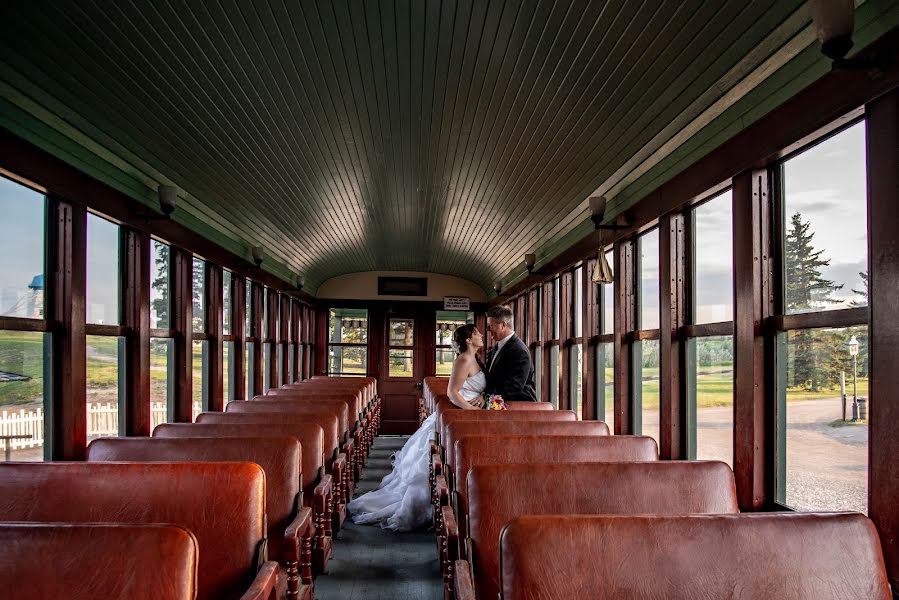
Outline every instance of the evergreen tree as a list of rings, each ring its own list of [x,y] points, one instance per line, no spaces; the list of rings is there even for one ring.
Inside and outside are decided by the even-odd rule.
[[[810,223],[802,220],[801,213],[797,212],[792,215],[785,242],[785,304],[788,312],[803,312],[821,308],[827,303],[836,301],[830,294],[844,287],[822,277],[822,269],[830,265],[830,260],[822,257],[824,250],[815,250],[813,244],[814,232],[810,231]],[[823,369],[827,344],[818,331],[802,330],[792,333],[790,359],[792,370],[792,384],[816,391],[828,383],[828,373]]]
[[[853,301],[850,304],[855,307],[864,306],[868,306],[868,271],[858,273],[862,282],[863,289],[861,290],[852,289],[851,291],[861,297],[861,299]]]
[[[151,284],[157,295],[152,301],[152,308],[157,314],[156,328],[171,328],[170,316],[169,286],[169,246],[162,244],[156,244],[157,251],[154,261],[156,267],[155,276]],[[161,355],[167,352],[167,340],[151,339],[151,351],[155,354]]]

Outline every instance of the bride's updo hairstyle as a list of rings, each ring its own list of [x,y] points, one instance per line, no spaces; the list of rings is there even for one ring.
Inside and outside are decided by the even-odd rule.
[[[475,324],[466,324],[455,329],[453,333],[453,349],[458,353],[462,353],[466,351],[468,347],[467,341],[472,335],[476,329]]]

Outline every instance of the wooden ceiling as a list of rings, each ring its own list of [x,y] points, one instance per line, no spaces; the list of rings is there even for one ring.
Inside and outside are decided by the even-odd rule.
[[[359,270],[402,270],[439,272],[470,279],[490,291],[494,279],[513,280],[526,252],[538,252],[538,267],[564,247],[567,239],[589,227],[586,197],[604,192],[617,212],[731,135],[719,119],[737,106],[758,111],[778,100],[757,92],[765,85],[784,91],[797,79],[772,84],[775,75],[815,44],[801,0],[582,1],[440,0],[331,1],[259,0],[45,2],[6,0],[0,10],[0,124],[111,184],[138,201],[153,204],[158,183],[180,187],[178,220],[247,257],[251,246],[262,245],[271,259],[265,265],[278,274],[303,273],[310,291],[330,277]]]

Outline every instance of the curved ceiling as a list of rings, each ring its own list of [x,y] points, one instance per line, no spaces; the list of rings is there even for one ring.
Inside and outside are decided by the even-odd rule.
[[[341,273],[377,270],[425,271],[449,274],[478,282],[485,290],[516,269],[527,251],[546,261],[566,234],[586,223],[586,198],[593,192],[607,193],[614,208],[656,174],[651,171],[813,41],[801,0],[637,2],[481,1],[295,1],[111,2],[44,3],[8,0],[0,10],[0,124],[75,162],[139,200],[152,204],[156,184],[174,184],[182,190],[178,218],[232,249],[263,245],[285,273],[304,273],[308,290]]]

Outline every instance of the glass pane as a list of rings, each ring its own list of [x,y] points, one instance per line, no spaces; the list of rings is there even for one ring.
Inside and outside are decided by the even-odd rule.
[[[329,374],[334,375],[347,374],[366,375],[367,371],[367,348],[361,346],[357,347],[329,347]]]
[[[261,335],[264,339],[268,337],[269,325],[269,299],[268,288],[263,288],[263,310],[262,331]]]
[[[389,352],[389,377],[413,377],[414,372],[413,365],[413,350],[401,350],[391,349]]]
[[[645,330],[659,328],[660,309],[659,266],[659,238],[658,229],[654,229],[640,237],[638,241],[640,261],[639,266],[640,270],[639,293],[640,310],[638,312],[639,321],[637,327]]]
[[[732,236],[732,192],[728,190],[698,207],[694,211],[695,233],[694,249],[695,259],[695,323],[708,323],[728,321],[733,319]]]
[[[230,324],[231,320],[231,272],[227,270],[223,270],[223,335],[231,335],[231,329]]]
[[[366,309],[349,309],[341,308],[329,310],[329,341],[336,343],[356,343],[363,344],[367,343],[367,335],[368,313]]]
[[[455,329],[465,324],[474,324],[474,313],[465,311],[437,311],[436,322],[436,346],[450,346],[452,341],[452,335]],[[440,364],[439,355],[438,351],[438,369]],[[450,362],[453,362],[451,357]]]
[[[246,280],[245,303],[245,335],[249,337],[255,335],[251,328],[252,316],[252,309],[253,305],[252,298],[252,282],[248,279]]]
[[[660,392],[659,377],[659,340],[646,340],[635,344],[635,350],[639,352],[641,357],[640,366],[640,382],[641,387],[640,394],[641,428],[638,433],[652,437],[658,444],[660,436],[660,409],[659,396]]]
[[[582,369],[583,365],[583,352],[581,343],[571,346],[571,379],[570,388],[572,392],[572,405],[579,420],[583,418],[583,384],[582,377],[583,373]]]
[[[558,277],[553,282],[553,326],[552,339],[558,339],[560,332],[560,311],[561,307],[560,294],[561,283]]]
[[[602,301],[603,305],[602,310],[602,315],[601,334],[610,334],[614,333],[614,284],[601,284]],[[614,274],[614,267],[613,252],[606,252],[606,258]]]
[[[544,286],[539,286],[536,291],[537,321],[537,325],[538,333],[537,338],[540,342],[545,341],[544,334],[545,334],[543,321],[544,317],[543,296],[543,292]]]
[[[234,399],[233,391],[231,383],[233,379],[233,372],[234,367],[233,362],[233,342],[223,342],[223,356],[222,360],[223,370],[223,401],[225,406]]]
[[[289,371],[287,381],[283,383],[295,383],[297,379],[295,369],[295,362],[296,344],[291,343],[288,347],[288,365]]]
[[[867,304],[867,276],[866,155],[864,123],[859,123],[787,161],[783,166],[785,254],[785,306],[788,313],[836,309]]]
[[[192,284],[192,323],[193,331],[198,332],[205,332],[206,328],[205,319],[205,265],[204,261],[194,258],[193,261]]]
[[[152,259],[151,270],[150,311],[150,328],[165,329],[170,328],[170,298],[169,294],[170,286],[170,247],[155,240],[151,240],[151,255]]]
[[[88,323],[115,325],[119,325],[119,226],[93,214],[87,214],[87,262],[86,317]]]
[[[455,354],[451,349],[445,348],[438,348],[436,351],[436,376],[444,376],[448,377],[451,373],[453,360],[455,359]]]
[[[0,316],[35,318],[43,318],[44,294],[45,201],[43,195],[11,181],[0,177],[0,224]],[[24,442],[13,442],[14,447],[20,447]]]
[[[560,377],[559,360],[560,355],[558,345],[551,346],[550,355],[550,401],[557,409],[559,404],[559,375]]]
[[[245,400],[251,400],[255,394],[254,387],[254,365],[255,345],[252,341],[245,344],[245,359],[246,381],[246,391]]]
[[[537,346],[534,350],[535,381],[536,394],[538,401],[545,401],[548,399],[542,398],[543,368],[543,350],[541,346]]]
[[[574,331],[574,337],[579,337],[583,335],[582,325],[583,317],[583,267],[578,267],[574,272],[574,283],[573,287],[574,299],[574,313],[573,317]]]
[[[174,340],[161,338],[151,338],[150,344],[151,416],[151,431],[158,424],[169,421],[172,410],[171,400],[173,395],[173,379],[171,371],[173,364]]]
[[[694,339],[696,358],[692,362],[694,373],[691,379],[695,382],[694,393],[696,408],[696,449],[695,458],[702,460],[719,460],[733,466],[733,336],[720,336]]]
[[[868,392],[868,335],[866,326],[847,328],[791,331],[784,335],[786,347],[785,389],[780,390],[781,414],[780,418],[781,438],[785,446],[785,477],[779,481],[778,496],[789,506],[804,510],[848,510],[867,513],[868,477],[868,407],[872,401]],[[857,342],[857,355],[852,355],[852,342]]]
[[[0,447],[5,451],[10,447],[10,461],[42,461],[44,457],[44,395],[50,391],[45,389],[44,370],[44,350],[50,341],[50,334],[34,332],[0,331],[0,436],[16,436],[9,439],[0,439]]]
[[[299,370],[296,374],[296,381],[301,381],[303,376],[303,371],[305,364],[305,355],[304,346],[300,343],[297,348],[297,351],[299,355],[298,362],[298,366]]]
[[[599,398],[599,419],[605,422],[609,427],[611,433],[614,433],[614,355],[612,343],[605,343],[597,345],[597,367]]]
[[[192,341],[192,420],[195,420],[198,415],[208,408],[208,341]]]
[[[410,346],[414,344],[414,321],[406,319],[390,319],[389,328],[389,346]]]
[[[263,394],[267,393],[271,387],[270,374],[271,370],[272,350],[272,344],[266,341],[263,345]]]
[[[124,374],[119,371],[125,362],[119,358],[124,358],[124,338],[100,336],[86,336],[87,360],[87,436],[88,441],[98,437],[121,436],[119,421],[120,385],[124,383]]]

